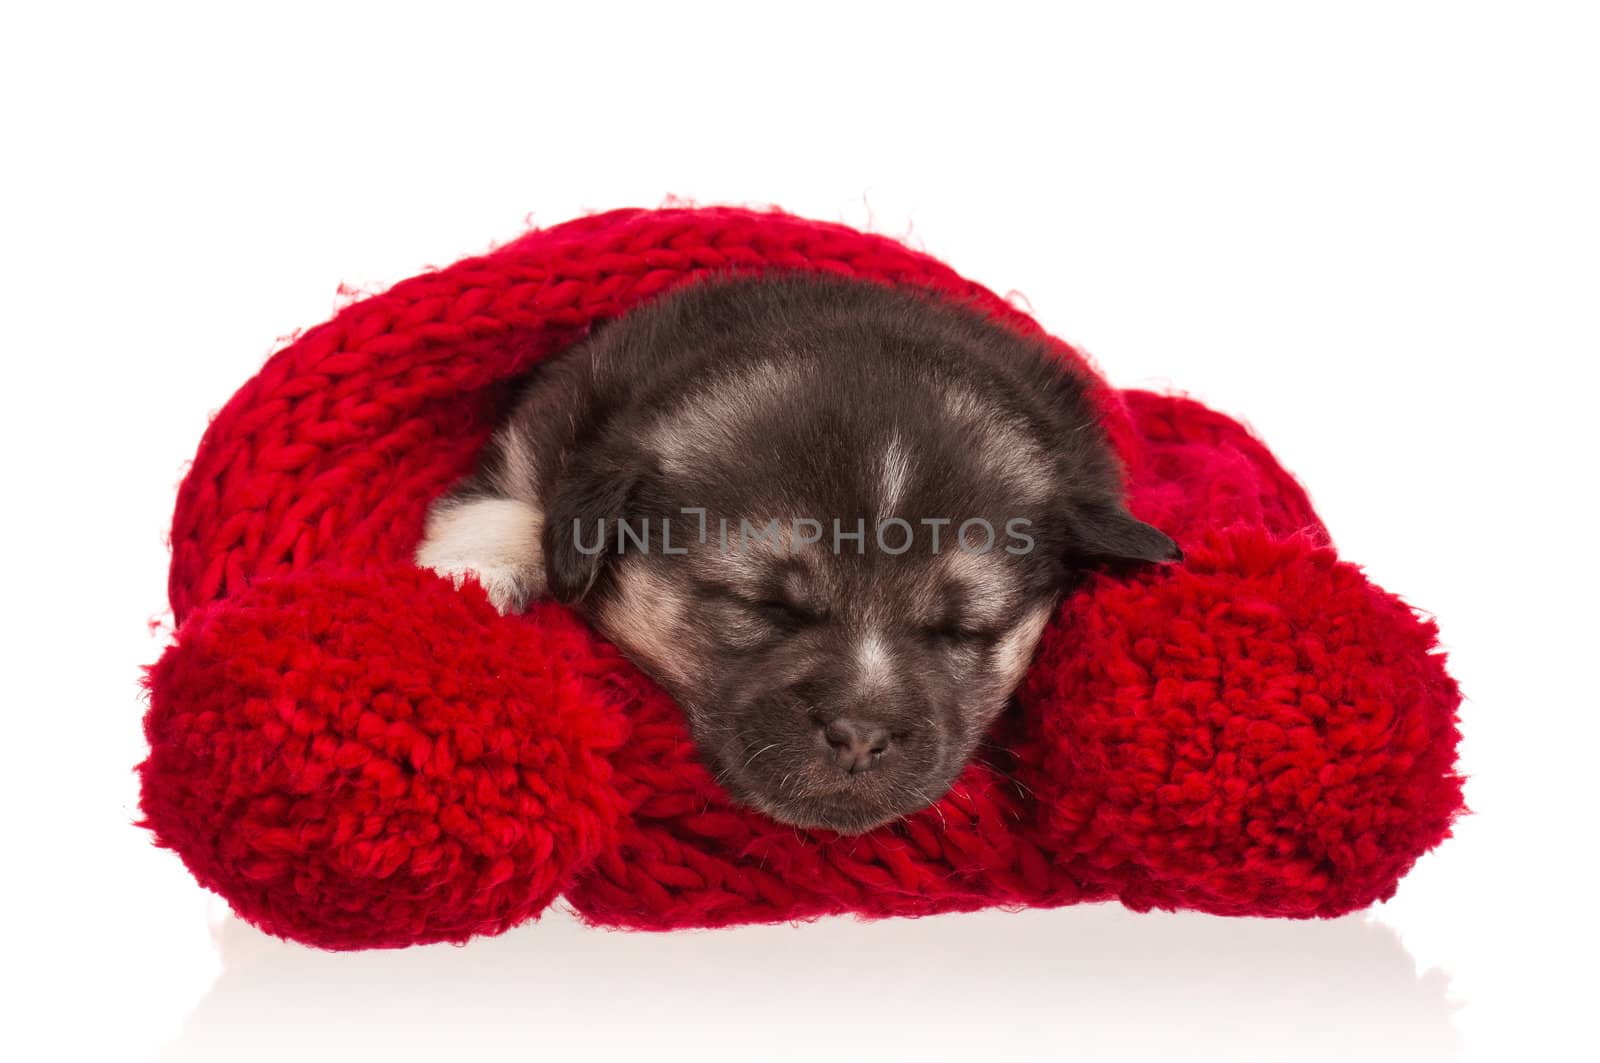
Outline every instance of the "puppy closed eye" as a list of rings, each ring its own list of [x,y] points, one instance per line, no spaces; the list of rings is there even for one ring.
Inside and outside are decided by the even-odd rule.
[[[767,598],[749,604],[753,611],[757,613],[774,626],[785,629],[795,629],[820,623],[824,618],[819,614],[804,606],[784,599]]]
[[[924,625],[921,630],[923,635],[938,644],[970,649],[984,648],[997,642],[1000,636],[992,630],[956,620],[946,620],[936,624]]]
[[[823,622],[827,618],[821,612],[788,597],[776,594],[758,597],[734,588],[712,584],[703,584],[697,589],[702,597],[762,621],[770,627],[784,631],[796,630]]]

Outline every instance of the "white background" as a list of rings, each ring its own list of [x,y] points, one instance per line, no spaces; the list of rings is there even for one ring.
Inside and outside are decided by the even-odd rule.
[[[3,1034],[12,1059],[193,1060],[525,1056],[531,1058],[1036,1058],[1049,1054],[1205,1058],[1593,1058],[1595,662],[1594,398],[1600,251],[1597,24],[1581,5],[1043,5],[584,5],[307,6],[7,5],[0,31],[5,610]],[[1249,420],[1308,486],[1346,556],[1438,618],[1467,701],[1462,752],[1474,814],[1373,913],[1313,924],[1131,914],[1110,907],[653,936],[585,931],[564,915],[470,947],[340,956],[288,947],[241,925],[135,828],[140,672],[164,644],[165,530],[174,490],[208,417],[290,332],[330,316],[342,281],[369,291],[588,209],[657,204],[670,193],[708,202],[767,203],[908,238],[1000,292],[1022,292],[1046,327],[1090,350],[1116,383],[1175,386]]]

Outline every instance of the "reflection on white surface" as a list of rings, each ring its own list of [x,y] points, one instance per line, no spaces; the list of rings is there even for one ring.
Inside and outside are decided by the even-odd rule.
[[[874,1058],[943,1058],[982,1052],[980,1058],[1390,1059],[1435,1060],[1459,1057],[1445,974],[1418,972],[1394,931],[1363,916],[1304,923],[1131,912],[1112,906],[1084,906],[1054,911],[994,912],[870,923],[838,918],[807,925],[651,935],[587,929],[566,913],[471,946],[344,954],[317,952],[267,938],[230,916],[221,927],[222,972],[162,1061],[350,1058],[461,1058],[466,1051],[556,1059],[623,1056],[782,1059],[874,1052]]]

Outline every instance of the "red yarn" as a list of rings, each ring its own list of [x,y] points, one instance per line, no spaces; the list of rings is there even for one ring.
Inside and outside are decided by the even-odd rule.
[[[274,356],[213,421],[179,494],[173,529],[170,599],[179,625],[172,645],[150,672],[149,757],[140,767],[146,826],[245,918],[270,932],[331,948],[393,946],[495,933],[535,915],[561,893],[591,922],[646,928],[708,926],[852,912],[876,916],[1115,898],[1134,908],[1183,907],[1229,914],[1332,916],[1389,896],[1414,859],[1446,837],[1462,800],[1455,764],[1457,692],[1436,649],[1434,627],[1337,557],[1302,490],[1242,426],[1187,399],[1102,388],[1101,413],[1129,467],[1134,512],[1173,533],[1187,552],[1182,567],[1095,581],[1064,605],[993,744],[937,806],[858,838],[796,830],[731,804],[695,755],[681,713],[648,680],[563,608],[542,603],[523,617],[499,617],[474,586],[460,591],[409,564],[428,502],[471,466],[503,403],[507,382],[599,321],[709,271],[797,268],[846,273],[971,299],[1014,329],[1040,334],[1029,317],[935,261],[885,238],[778,213],[717,208],[614,211],[553,227],[354,304]]]

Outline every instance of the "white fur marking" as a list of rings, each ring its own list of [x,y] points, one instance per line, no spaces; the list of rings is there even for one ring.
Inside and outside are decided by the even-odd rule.
[[[499,488],[514,499],[530,499],[536,492],[537,469],[532,447],[522,433],[520,425],[514,420],[503,429],[499,443],[502,465],[497,481]]]
[[[857,664],[860,670],[862,685],[869,687],[887,681],[891,659],[888,649],[876,634],[866,636],[858,645],[856,653]]]
[[[992,475],[1009,482],[1023,491],[1030,502],[1046,498],[1052,488],[1049,459],[1044,450],[1023,424],[981,402],[977,396],[959,388],[950,388],[943,395],[946,411],[957,421],[978,436],[973,452]]]
[[[679,631],[688,610],[688,602],[681,590],[668,581],[636,565],[623,564],[618,567],[615,597],[602,603],[597,622],[603,633],[629,656],[659,678],[682,689],[692,678],[686,668],[687,655],[677,652]]]
[[[762,362],[724,375],[676,405],[652,426],[650,447],[668,472],[690,471],[734,446],[739,427],[772,406],[785,402],[792,391],[803,381],[808,370],[796,365]]]
[[[1028,615],[1005,635],[996,648],[995,661],[1003,683],[1008,692],[1013,690],[1022,679],[1031,661],[1043,630],[1054,609],[1053,605],[1038,608]]]
[[[987,625],[999,622],[1011,603],[1002,581],[1006,578],[1006,569],[988,554],[971,553],[960,550],[959,545],[947,546],[942,541],[940,555],[947,576],[965,595],[965,606],[979,623]]]
[[[467,578],[475,578],[501,613],[519,611],[543,592],[543,561],[540,541],[543,523],[543,512],[526,502],[500,498],[483,498],[439,505],[428,516],[424,538],[415,555],[416,563],[452,580],[458,588]]]
[[[905,452],[899,435],[895,434],[890,440],[883,458],[882,469],[880,513],[890,515],[895,512],[910,480],[911,472],[909,457]]]

